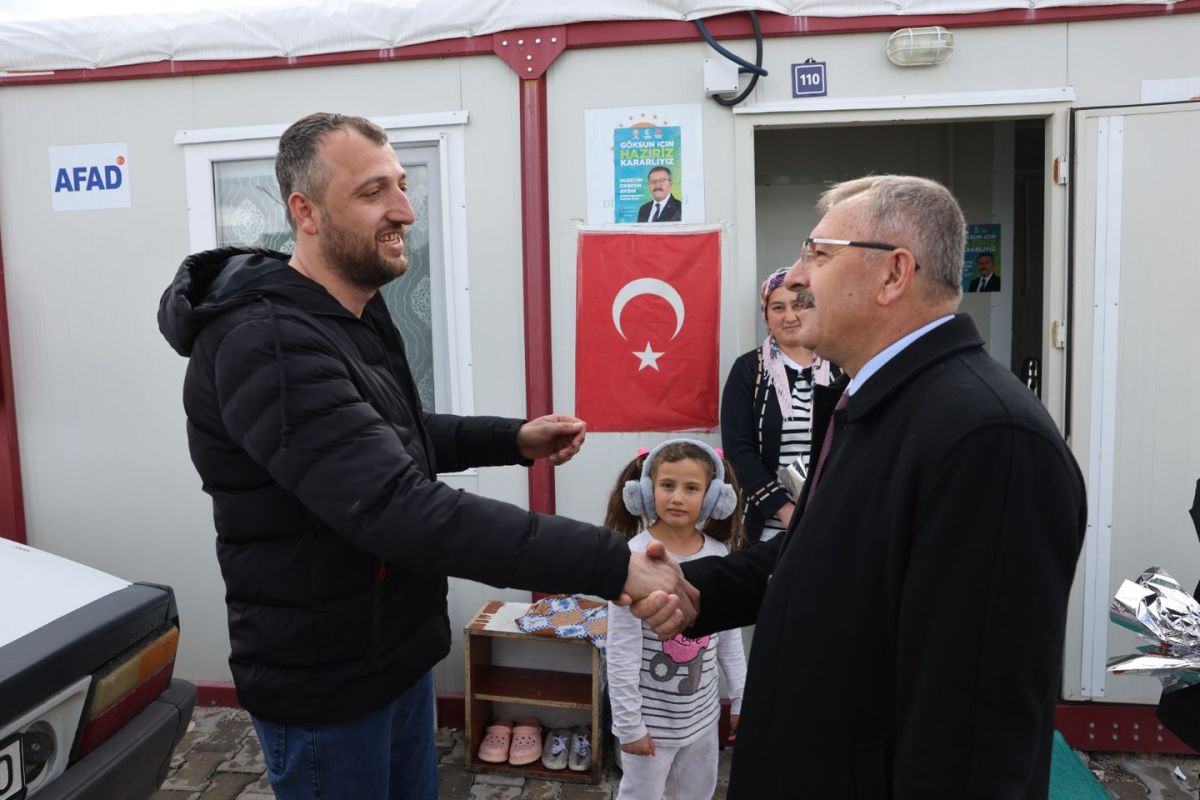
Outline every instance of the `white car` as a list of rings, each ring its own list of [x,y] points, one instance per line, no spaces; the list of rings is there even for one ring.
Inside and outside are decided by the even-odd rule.
[[[50,799],[102,800],[147,800],[167,775],[173,750],[187,728],[197,695],[192,683],[172,678],[179,635],[178,615],[171,587],[129,582],[72,561],[0,537],[0,800]]]

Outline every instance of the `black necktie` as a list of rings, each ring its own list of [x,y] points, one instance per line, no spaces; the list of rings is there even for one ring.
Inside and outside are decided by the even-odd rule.
[[[658,221],[661,210],[661,206],[658,202],[655,205],[653,214],[650,221],[654,222]]]
[[[810,503],[815,492],[830,454],[836,432],[844,426],[845,410],[850,395],[844,391],[836,403],[833,414],[828,423],[811,481],[809,483],[806,505]]]

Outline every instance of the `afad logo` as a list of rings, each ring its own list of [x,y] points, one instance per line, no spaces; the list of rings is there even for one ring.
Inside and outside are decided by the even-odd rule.
[[[124,181],[124,167],[126,160],[123,155],[118,155],[113,164],[60,167],[55,180],[54,192],[80,192],[113,190],[121,187]]]

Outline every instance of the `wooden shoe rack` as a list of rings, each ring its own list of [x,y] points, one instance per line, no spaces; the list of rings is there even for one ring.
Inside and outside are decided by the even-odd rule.
[[[501,601],[491,601],[483,606],[464,628],[465,671],[466,765],[470,771],[498,773],[543,780],[597,784],[601,779],[602,756],[601,663],[599,650],[588,640],[555,638],[524,633],[513,626],[512,630],[492,630],[484,628],[490,618],[504,605]],[[524,705],[521,712],[539,716],[538,709],[564,709],[585,711],[590,719],[592,762],[589,771],[550,770],[543,767],[540,760],[525,766],[487,763],[479,760],[477,753],[486,727],[493,721],[496,703]],[[521,663],[573,661],[590,661],[590,673],[500,665],[493,660],[500,649],[510,651],[518,648],[523,656]],[[563,659],[561,648],[587,648],[578,657]],[[546,740],[549,731],[544,728],[543,735]]]

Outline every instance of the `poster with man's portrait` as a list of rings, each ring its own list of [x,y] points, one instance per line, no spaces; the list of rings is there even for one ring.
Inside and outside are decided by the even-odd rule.
[[[587,164],[588,224],[704,222],[704,211],[700,109],[698,103],[662,106],[586,110],[585,115]]]
[[[1001,258],[1001,226],[997,224],[968,224],[967,229],[962,285],[964,293],[983,293],[998,292],[1002,291]]]

